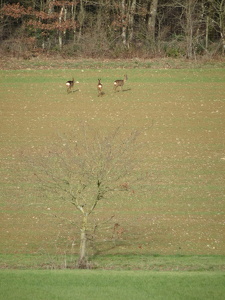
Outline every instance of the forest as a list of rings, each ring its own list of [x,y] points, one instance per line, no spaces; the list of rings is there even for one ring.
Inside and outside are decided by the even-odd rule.
[[[195,59],[200,56],[215,57],[223,57],[225,50],[225,0],[70,0],[66,1],[48,0],[0,0],[0,47],[1,53],[27,59],[37,56],[41,53],[53,54],[58,53],[66,57],[111,58],[144,58],[165,57]]]

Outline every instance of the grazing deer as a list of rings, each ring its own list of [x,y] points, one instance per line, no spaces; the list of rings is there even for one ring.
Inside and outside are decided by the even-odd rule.
[[[67,89],[67,93],[71,92],[71,90],[74,85],[74,79],[73,77],[72,81],[67,81],[66,84]]]
[[[118,86],[119,87],[120,86],[122,91],[123,87],[123,85],[124,85],[126,80],[128,80],[128,79],[127,75],[124,75],[124,79],[122,80],[115,80],[114,83],[114,89],[116,92]]]
[[[97,89],[98,91],[98,96],[101,96],[102,94],[102,88],[103,86],[101,82],[101,79],[98,79]]]

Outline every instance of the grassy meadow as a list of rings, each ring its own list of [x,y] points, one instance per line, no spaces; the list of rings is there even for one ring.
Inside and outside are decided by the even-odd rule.
[[[224,278],[224,274],[217,272],[214,273],[210,272],[162,272],[124,271],[113,271],[109,272],[105,271],[67,271],[63,270],[59,271],[21,271],[6,270],[0,271],[1,283],[1,289],[0,300],[26,299],[43,300],[77,299],[82,300],[91,299],[95,300],[108,299],[116,299],[120,300],[129,299],[133,300],[140,299],[166,299],[170,300],[187,299],[222,300],[225,292]]]
[[[123,265],[127,255],[142,257],[150,256],[152,261],[162,256],[173,257],[189,257],[189,262],[184,269],[192,265],[190,257],[194,256],[196,263],[203,258],[205,265],[212,260],[211,269],[224,270],[225,240],[224,236],[225,226],[225,146],[225,69],[221,68],[165,69],[139,68],[113,68],[109,68],[43,69],[0,70],[1,143],[0,196],[1,216],[0,259],[2,267],[46,267],[66,265],[70,262],[71,255],[76,254],[79,246],[79,234],[80,216],[69,204],[65,204],[55,199],[45,199],[36,193],[30,176],[23,162],[23,156],[42,155],[49,148],[56,133],[69,132],[81,122],[86,123],[93,128],[103,128],[107,130],[122,124],[125,130],[141,128],[147,149],[139,150],[141,156],[145,157],[144,170],[151,173],[149,193],[110,199],[100,203],[92,218],[93,224],[97,219],[105,225],[100,227],[90,251],[96,257],[105,257],[107,264],[97,261],[97,265],[113,268],[108,259],[112,260],[117,256]],[[115,242],[111,240],[113,224],[104,224],[103,222],[115,214],[113,221],[119,223],[122,229]],[[113,80],[123,78],[124,74],[129,75],[123,91],[113,92]],[[67,94],[65,82],[73,78],[80,83],[75,83],[73,93]],[[97,97],[97,78],[102,80],[104,96]],[[151,262],[146,262],[144,269],[151,269]],[[133,267],[141,270],[141,264],[136,262]],[[165,269],[174,269],[170,258],[170,264]],[[55,257],[60,257],[60,262],[56,262]],[[219,257],[219,265],[215,262]]]

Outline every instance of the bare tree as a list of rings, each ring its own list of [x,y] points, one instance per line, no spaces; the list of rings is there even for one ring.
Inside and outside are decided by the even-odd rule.
[[[213,26],[218,33],[219,31],[222,47],[222,52],[224,55],[225,51],[225,0],[211,0],[209,1],[212,7],[212,11],[214,12],[212,16],[212,24],[215,26]]]
[[[155,34],[156,20],[158,5],[158,0],[152,0],[150,4],[149,2],[149,13],[148,11],[149,16],[147,25],[148,33],[149,37],[153,44],[155,43]]]
[[[129,28],[128,45],[128,47],[129,47],[133,40],[134,32],[134,16],[136,8],[136,0],[132,0],[134,1],[129,1],[129,14],[128,18]]]
[[[123,45],[126,46],[127,44],[127,22],[126,18],[127,20],[126,6],[126,2],[127,1],[123,0],[121,2],[121,12],[122,28],[122,34],[121,34]]]
[[[38,157],[32,165],[35,170],[35,176],[41,184],[41,191],[48,191],[66,203],[71,203],[75,209],[79,211],[82,217],[82,224],[80,230],[80,247],[79,256],[77,264],[78,268],[88,268],[89,265],[87,252],[89,217],[97,207],[98,203],[106,198],[110,198],[115,193],[128,191],[133,182],[137,180],[136,171],[140,172],[138,162],[137,151],[141,144],[136,142],[140,132],[136,130],[126,133],[119,127],[113,130],[109,133],[104,134],[98,131],[94,132],[85,126],[82,130],[78,130],[73,134],[68,137],[62,136],[54,146],[55,150],[49,152],[42,157]]]
[[[186,42],[187,48],[186,55],[187,53],[187,58],[192,58],[193,54],[193,43],[194,25],[194,21],[193,16],[196,9],[197,0],[187,0],[184,6],[186,19],[185,30],[186,28]]]
[[[79,29],[78,42],[79,42],[82,36],[83,24],[84,24],[85,16],[85,12],[83,0],[80,0],[80,10],[78,16],[79,25]]]

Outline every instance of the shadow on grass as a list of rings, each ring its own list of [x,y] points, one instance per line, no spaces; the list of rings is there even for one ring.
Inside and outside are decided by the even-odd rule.
[[[127,92],[131,90],[131,88],[127,88],[129,89],[125,89],[116,91],[114,92]]]
[[[75,89],[77,90],[73,90],[67,93],[69,94],[77,92],[79,92],[79,89]]]

